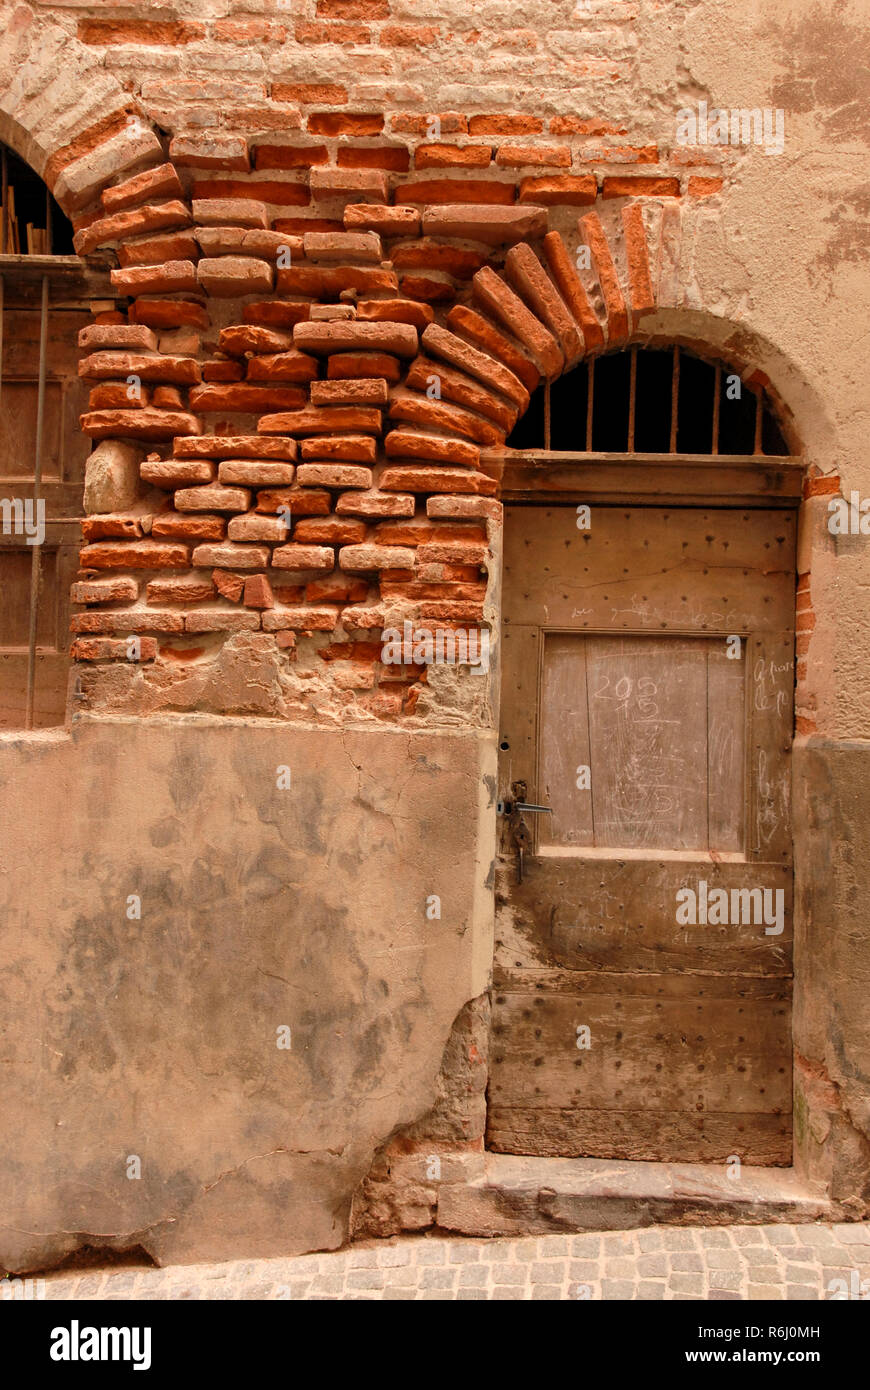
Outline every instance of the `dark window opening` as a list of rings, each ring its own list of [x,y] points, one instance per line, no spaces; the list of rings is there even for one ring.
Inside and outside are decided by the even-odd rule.
[[[723,364],[709,363],[684,348],[632,348],[586,361],[551,384],[542,383],[532,395],[529,408],[506,442],[513,449],[573,452],[703,455],[789,456],[789,450],[765,391],[742,381],[738,372]]]
[[[2,212],[0,219],[0,253],[8,255],[74,255],[72,225],[39,176],[21,159],[5,146],[0,145],[0,173]]]

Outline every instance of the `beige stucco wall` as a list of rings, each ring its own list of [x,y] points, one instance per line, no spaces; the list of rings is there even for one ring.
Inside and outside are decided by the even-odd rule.
[[[72,734],[0,739],[0,841],[3,845],[0,1006],[0,1266],[37,1268],[82,1244],[141,1245],[161,1261],[285,1253],[339,1245],[346,1235],[351,1197],[383,1138],[428,1110],[450,1026],[466,1001],[484,990],[491,956],[489,862],[479,858],[480,827],[493,819],[493,742],[480,736],[320,731],[190,718],[173,724],[83,723]],[[291,1027],[291,1050],[277,1048],[277,1029]],[[127,919],[128,897],[141,898],[141,919]],[[129,1156],[141,1158],[141,1179],[127,1178]],[[426,916],[431,894],[440,897],[440,919]],[[276,787],[281,767],[292,770],[289,789]]]

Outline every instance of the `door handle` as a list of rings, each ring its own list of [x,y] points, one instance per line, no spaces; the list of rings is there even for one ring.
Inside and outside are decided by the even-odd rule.
[[[515,800],[503,802],[503,810],[508,820],[509,829],[518,855],[517,870],[517,883],[523,882],[524,853],[531,841],[531,833],[524,817],[526,813],[552,813],[551,807],[530,803],[525,800],[527,793],[527,784],[521,780],[510,784]]]

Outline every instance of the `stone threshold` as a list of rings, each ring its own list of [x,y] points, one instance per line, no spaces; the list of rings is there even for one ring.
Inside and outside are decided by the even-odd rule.
[[[780,1222],[799,1223],[838,1219],[836,1206],[792,1169],[743,1166],[739,1178],[728,1178],[724,1165],[520,1156],[486,1153],[483,1175],[468,1182],[445,1184],[439,1192],[437,1224],[441,1229],[471,1236],[541,1235],[547,1233],[621,1230],[662,1224],[683,1225],[756,1225]]]

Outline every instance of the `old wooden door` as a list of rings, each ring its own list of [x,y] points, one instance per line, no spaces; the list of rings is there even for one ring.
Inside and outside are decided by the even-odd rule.
[[[499,796],[509,805],[518,798],[552,808],[522,817],[531,835],[519,883],[512,816],[501,815],[488,1126],[489,1148],[510,1153],[683,1161],[726,1161],[787,1166],[791,1159],[791,844],[789,806],[789,751],[792,732],[795,515],[785,510],[594,507],[588,519],[571,506],[506,507]]]

